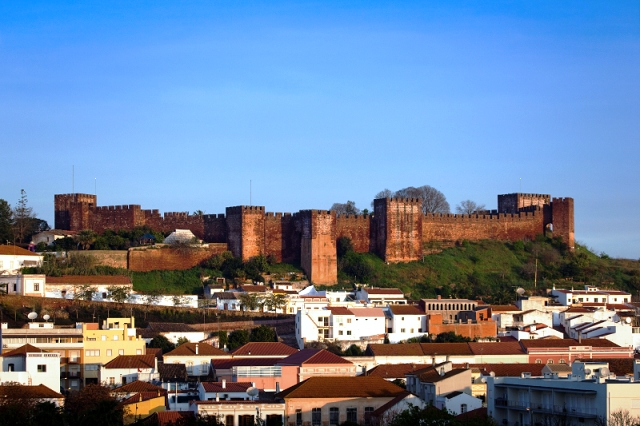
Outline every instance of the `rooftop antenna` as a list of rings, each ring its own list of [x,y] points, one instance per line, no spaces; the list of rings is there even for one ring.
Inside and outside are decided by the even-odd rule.
[[[522,178],[520,178],[520,188],[519,190],[521,194],[522,192]]]
[[[97,196],[97,178],[94,178],[94,196]]]
[[[250,180],[250,206],[252,206],[252,180]]]
[[[74,165],[72,165],[72,193],[75,193],[74,184]]]

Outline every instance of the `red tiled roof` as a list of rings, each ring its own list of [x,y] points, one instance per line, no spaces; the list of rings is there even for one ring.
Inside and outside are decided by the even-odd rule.
[[[385,317],[384,312],[382,308],[351,308],[350,311],[357,317]]]
[[[161,387],[157,386],[150,383],[138,380],[136,381],[126,384],[115,389],[111,392],[118,393],[145,392],[167,391]]]
[[[582,339],[581,343],[574,339],[544,339],[522,340],[520,342],[525,349],[546,348],[563,348],[571,346],[581,346],[604,347],[618,347],[620,346],[606,339],[590,338],[586,339]]]
[[[232,292],[219,292],[215,294],[216,298],[223,300],[233,300],[237,299],[236,297],[236,293]]]
[[[108,275],[86,275],[88,276],[80,275],[67,275],[59,277],[47,276],[46,280],[47,284],[75,284],[79,285],[84,284],[121,284],[130,285],[132,284],[131,280],[128,276]]]
[[[468,368],[473,369],[479,369],[483,375],[487,375],[492,372],[494,373],[496,377],[518,377],[524,372],[530,372],[534,376],[541,376],[544,364],[524,363],[481,363],[479,364],[468,364]],[[467,365],[459,364],[453,365],[458,368],[467,367]]]
[[[411,343],[409,344],[369,344],[366,350],[366,354],[371,356],[420,356],[424,355],[423,351],[419,343]]]
[[[23,385],[0,385],[0,397],[9,398],[14,397],[23,398],[57,398],[61,399],[65,397],[61,394],[52,390],[43,384],[33,386]],[[16,389],[20,389],[19,396],[16,392]]]
[[[331,311],[332,315],[337,316],[354,315],[348,308],[344,307],[334,307],[330,306],[325,309]]]
[[[269,289],[267,286],[261,285],[242,285],[240,288],[245,292],[249,293],[250,292],[265,292]]]
[[[481,407],[476,409],[462,413],[455,417],[464,424],[467,423],[472,424],[476,421],[481,419],[485,419],[489,420],[488,414],[487,407]],[[480,424],[492,424],[494,422],[488,421],[485,423]]]
[[[303,349],[281,360],[278,364],[300,365],[321,364],[344,364],[353,365],[353,363],[324,349]]]
[[[210,393],[219,392],[217,393],[228,392],[246,392],[249,387],[253,387],[251,382],[226,382],[224,389],[222,382],[202,382],[205,392]]]
[[[154,348],[146,347],[145,350],[145,354],[149,355],[150,354],[155,356],[156,358],[161,359],[162,359],[162,349],[160,348]]]
[[[50,352],[49,351],[43,350],[34,346],[29,344],[25,344],[25,345],[10,351],[2,354],[3,357],[24,356],[28,353]]]
[[[215,359],[211,361],[214,369],[219,370],[230,369],[234,367],[245,366],[272,366],[282,360],[282,358],[253,357],[252,357],[250,358],[242,358],[220,359]]]
[[[173,350],[163,355],[166,357],[169,356],[191,356],[189,357],[198,356],[228,356],[228,353],[220,349],[216,348],[209,344],[200,342],[202,343],[185,343],[177,347]],[[198,349],[198,353],[196,356],[196,345]]]
[[[5,255],[28,256],[43,256],[40,254],[38,254],[25,249],[18,246],[10,245],[0,245],[0,255]]]
[[[407,363],[403,364],[381,364],[376,366],[367,372],[367,376],[372,376],[381,377],[385,379],[389,379],[404,378],[407,373],[409,373],[426,368],[429,365],[425,364],[420,364]]]
[[[499,312],[516,311],[520,311],[520,310],[517,306],[513,305],[489,305],[488,307],[494,312]]]
[[[469,347],[468,343],[464,343],[421,343],[420,346],[422,350],[424,355],[474,355]]]
[[[283,343],[277,342],[250,342],[233,351],[233,356],[242,355],[267,356],[288,356],[298,351],[298,349],[296,349]]]
[[[148,424],[153,424],[159,426],[171,426],[177,424],[182,424],[179,422],[185,421],[187,422],[191,419],[195,419],[195,415],[193,411],[165,411],[163,412],[158,412],[154,413],[151,417],[155,417],[156,419],[149,419],[153,420]],[[144,423],[147,424],[146,420]]]
[[[155,355],[120,355],[104,365],[104,368],[117,369],[146,369],[155,367]]]
[[[395,315],[424,315],[426,314],[415,305],[390,305],[390,310]]]
[[[444,374],[440,374],[439,367],[440,364],[435,365],[437,366],[430,367],[407,374],[411,375],[415,375],[421,382],[430,383],[435,383],[463,373],[469,370],[462,368],[456,368],[446,372]]]
[[[276,397],[284,399],[291,398],[358,398],[381,397],[395,397],[404,392],[404,389],[380,377],[358,376],[354,377],[312,377],[277,394]]]
[[[473,354],[478,355],[523,355],[524,352],[519,342],[469,342],[468,345]]]

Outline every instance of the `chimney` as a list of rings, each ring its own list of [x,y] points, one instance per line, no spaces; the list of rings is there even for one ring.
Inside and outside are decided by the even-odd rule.
[[[158,371],[158,359],[154,354],[154,373],[157,373]]]
[[[195,348],[195,354],[198,355],[199,353],[199,347],[198,343],[196,343]]]
[[[217,402],[219,402],[219,393],[216,393],[215,400]]]
[[[226,389],[226,379],[222,379],[221,385],[222,389]]]
[[[280,383],[278,382],[276,382],[276,393],[279,393],[280,391]]]

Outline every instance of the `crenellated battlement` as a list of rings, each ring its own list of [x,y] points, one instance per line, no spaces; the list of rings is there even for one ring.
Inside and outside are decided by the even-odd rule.
[[[273,255],[279,261],[300,263],[314,283],[332,285],[337,279],[336,240],[341,237],[350,237],[356,252],[375,252],[387,262],[399,262],[414,261],[422,258],[424,243],[490,239],[509,241],[534,238],[539,234],[553,230],[554,237],[561,237],[572,250],[574,245],[574,200],[569,197],[552,198],[547,194],[518,193],[498,195],[498,209],[483,211],[472,215],[422,213],[422,200],[414,198],[382,198],[374,200],[373,215],[337,215],[336,211],[319,209],[301,210],[293,213],[266,212],[264,206],[228,206],[223,214],[191,215],[187,212],[165,212],[162,216],[158,209],[142,210],[140,205],[98,206],[96,195],[75,193],[54,195],[56,229],[76,230],[91,229],[99,233],[105,230],[131,230],[142,225],[165,233],[179,229],[189,229],[205,242],[225,244],[234,255],[245,260],[257,255]]]

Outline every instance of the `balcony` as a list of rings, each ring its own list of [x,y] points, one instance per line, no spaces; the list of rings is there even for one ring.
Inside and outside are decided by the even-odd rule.
[[[497,398],[495,401],[495,408],[505,408],[515,410],[521,410],[547,414],[557,414],[575,417],[586,418],[593,418],[597,417],[597,411],[595,407],[568,407],[561,405],[555,405],[540,403],[531,403],[527,401],[513,401],[502,398]]]
[[[60,372],[60,378],[63,379],[73,379],[82,377],[80,372],[74,372]]]

